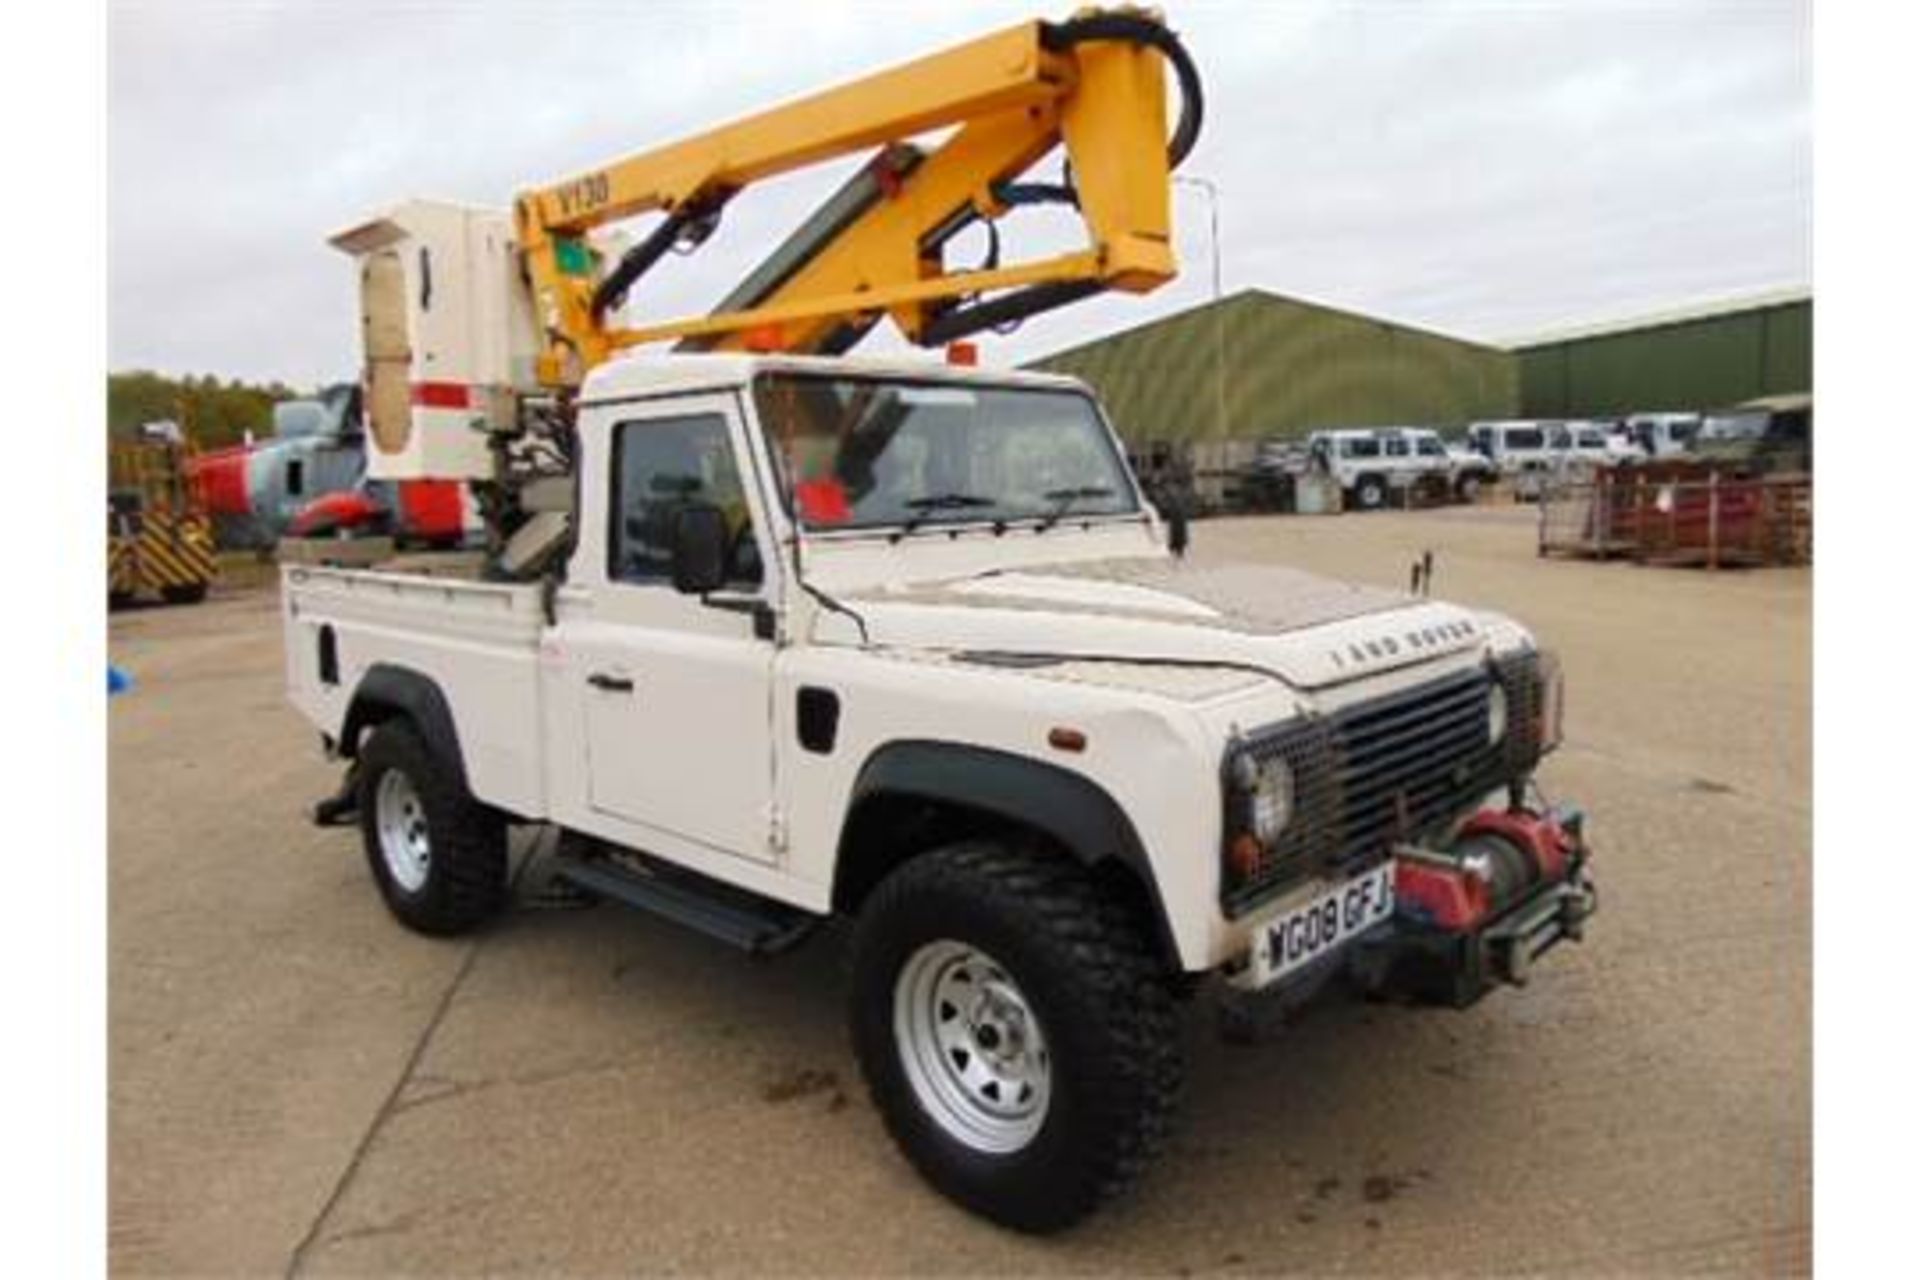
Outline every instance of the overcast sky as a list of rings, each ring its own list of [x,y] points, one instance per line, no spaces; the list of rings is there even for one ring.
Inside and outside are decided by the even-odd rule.
[[[1218,183],[1225,289],[1262,287],[1488,341],[1811,280],[1811,163],[1809,14],[1786,0],[1527,3],[1515,0],[1223,4],[1168,0],[1164,7],[1196,57],[1208,89],[1207,127],[1183,171]],[[110,11],[110,366],[316,383],[358,374],[353,271],[324,237],[412,194],[505,207],[514,190],[717,124],[735,116],[1032,16],[1065,17],[1078,0],[907,4],[826,0],[723,4],[477,0],[467,3],[172,3],[113,3]],[[705,310],[845,173],[839,168],[757,187],[731,206],[722,230],[696,258],[671,263],[635,291],[636,317]],[[990,363],[1013,363],[1206,300],[1211,288],[1206,196],[1183,186],[1175,204],[1183,275],[1148,298],[1109,297],[1032,321],[1011,337],[982,339]],[[1056,252],[1070,228],[1042,211],[1005,223],[1007,255]]]

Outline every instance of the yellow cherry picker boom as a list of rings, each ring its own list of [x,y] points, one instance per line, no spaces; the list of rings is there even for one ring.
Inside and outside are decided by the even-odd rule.
[[[1140,12],[1091,12],[1062,23],[1031,22],[519,196],[515,219],[547,341],[541,373],[547,385],[572,385],[582,371],[622,348],[673,339],[716,350],[758,341],[786,351],[843,352],[884,314],[912,341],[933,346],[1110,288],[1143,294],[1173,277],[1168,176],[1197,138],[1202,108],[1198,76],[1180,41],[1156,17]],[[608,324],[610,309],[669,251],[705,240],[729,202],[754,182],[876,147],[868,166],[712,315],[623,329]],[[1083,249],[1041,260],[956,270],[943,259],[947,243],[976,220],[992,224],[1020,206],[1046,201],[1077,208],[1088,235]],[[666,214],[660,226],[601,279],[593,279],[582,236],[611,222],[655,211]],[[1021,174],[1064,145],[1069,179],[1057,184],[1020,184]],[[1168,144],[1164,81],[1168,63],[1181,81],[1182,117]],[[905,140],[948,126],[955,131],[930,153]],[[968,305],[961,298],[1011,291]]]
[[[1175,276],[1169,175],[1195,144],[1203,114],[1202,84],[1187,50],[1155,11],[1086,9],[1061,22],[1031,21],[517,195],[511,215],[415,200],[332,239],[360,261],[372,478],[469,486],[497,552],[530,515],[555,503],[533,496],[534,481],[565,472],[571,400],[589,370],[622,352],[653,343],[684,351],[754,350],[827,355],[845,353],[885,318],[911,343],[937,348],[1109,290],[1145,294]],[[757,182],[863,153],[866,163],[707,315],[631,323],[623,318],[651,269],[708,241],[727,208]],[[1065,253],[1022,261],[1003,260],[1001,225],[1014,212],[1045,204],[1074,211],[1085,243]],[[985,225],[986,261],[953,263],[948,248],[975,223]],[[636,244],[611,247],[607,232],[645,214],[659,220]],[[1037,182],[1028,173],[1055,152],[1064,152],[1057,179]],[[1179,90],[1176,123],[1168,129],[1168,70]],[[536,558],[525,549],[507,564],[516,573]],[[529,541],[546,545],[561,519]]]

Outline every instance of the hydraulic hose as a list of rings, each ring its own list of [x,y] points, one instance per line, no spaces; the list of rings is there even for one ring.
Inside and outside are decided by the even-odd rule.
[[[1174,69],[1180,95],[1180,114],[1168,144],[1168,169],[1177,168],[1195,146],[1204,118],[1204,93],[1198,70],[1185,46],[1174,32],[1155,20],[1134,14],[1108,13],[1041,25],[1041,45],[1055,54],[1086,42],[1116,40],[1150,46],[1163,55]],[[1049,282],[1018,289],[995,298],[946,309],[928,322],[918,340],[922,345],[938,345],[990,327],[1004,332],[1029,316],[1064,306],[1102,292],[1105,286],[1095,281]],[[1008,206],[1060,203],[1079,206],[1069,166],[1062,184],[1000,182],[991,187],[995,198]],[[970,209],[933,239],[938,244],[979,216]]]
[[[702,241],[709,234],[721,211],[734,192],[727,190],[693,200],[668,214],[646,239],[628,250],[614,268],[597,286],[591,300],[593,318],[598,322],[607,311],[622,304],[628,291],[637,280],[684,240]]]
[[[1114,40],[1147,45],[1160,52],[1174,69],[1180,93],[1180,113],[1168,146],[1168,168],[1178,168],[1195,145],[1204,119],[1205,101],[1202,83],[1195,63],[1177,34],[1157,21],[1135,14],[1108,13],[1041,25],[1041,45],[1051,52],[1062,53],[1081,43]],[[1005,182],[995,185],[994,195],[1008,205],[1077,202],[1069,173],[1067,182],[1057,184]]]

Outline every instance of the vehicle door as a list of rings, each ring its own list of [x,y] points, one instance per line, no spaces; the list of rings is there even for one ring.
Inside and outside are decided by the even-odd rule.
[[[1417,461],[1410,441],[1404,433],[1390,433],[1380,436],[1384,470],[1391,484],[1397,487],[1403,487],[1408,484],[1417,466]]]
[[[1351,485],[1363,474],[1381,474],[1381,446],[1378,438],[1362,435],[1342,437],[1339,442],[1339,453],[1342,465],[1342,484]]]
[[[777,855],[773,832],[774,769],[770,717],[774,653],[767,525],[755,486],[743,482],[742,459],[749,459],[737,397],[720,393],[593,408],[585,436],[604,440],[609,462],[601,492],[583,496],[582,525],[598,535],[583,537],[556,628],[573,697],[580,699],[587,807],[629,826],[636,846],[662,834],[719,851],[769,862]],[[680,513],[697,504],[720,509],[732,531],[728,588],[704,597],[677,591],[673,577],[675,527]],[[586,594],[573,589],[576,579],[592,587]]]
[[[1542,469],[1548,456],[1546,433],[1542,426],[1506,427],[1500,433],[1499,456],[1501,469],[1509,474]]]
[[[1548,466],[1577,460],[1576,431],[1567,423],[1555,423],[1546,427],[1542,461]]]
[[[1437,435],[1423,434],[1415,440],[1418,469],[1421,474],[1432,474],[1449,475],[1453,469],[1453,465],[1442,440]]]
[[[1576,451],[1582,460],[1592,463],[1603,463],[1609,460],[1611,452],[1608,431],[1602,426],[1576,428],[1574,435]]]

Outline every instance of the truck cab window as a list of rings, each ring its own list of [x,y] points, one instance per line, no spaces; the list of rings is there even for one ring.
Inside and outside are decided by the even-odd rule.
[[[759,587],[763,576],[743,487],[735,463],[725,417],[719,414],[701,414],[621,423],[614,431],[615,462],[608,573],[611,580],[648,583],[669,581],[672,571],[672,532],[678,512],[690,504],[712,505],[725,512],[733,539],[733,568],[730,585],[742,588]]]

